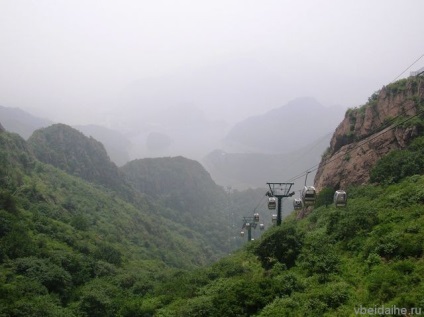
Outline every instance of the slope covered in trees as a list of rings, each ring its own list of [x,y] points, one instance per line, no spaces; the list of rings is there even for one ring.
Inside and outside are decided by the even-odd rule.
[[[152,197],[164,207],[161,212],[164,217],[188,227],[202,235],[208,240],[208,244],[213,246],[212,250],[224,250],[229,251],[229,243],[223,243],[226,239],[226,235],[229,229],[228,216],[228,197],[224,190],[213,182],[210,176],[198,162],[181,157],[164,157],[166,158],[143,159],[135,160],[128,163],[121,168],[126,177],[136,190]]]
[[[159,201],[134,190],[135,199],[131,202],[125,200],[121,194],[111,188],[94,184],[60,170],[52,165],[40,162],[32,153],[33,147],[16,134],[0,131],[0,316],[103,316],[132,315],[125,312],[132,299],[142,297],[160,280],[166,280],[167,275],[175,269],[189,269],[210,263],[222,255],[225,244],[211,243],[206,236],[186,225],[174,221],[163,215],[178,211],[165,206]],[[46,153],[59,154],[61,150],[52,153],[51,148],[45,146]],[[68,158],[78,159],[71,152]],[[68,144],[64,136],[64,145]]]
[[[347,188],[349,199],[347,207],[338,209],[328,203],[333,188],[323,188],[313,211],[299,221],[294,213],[288,217],[280,227],[273,227],[238,251],[208,266],[231,249],[229,226],[236,231],[235,219],[252,214],[251,202],[256,203],[264,193],[261,189],[230,193],[215,185],[207,172],[196,162],[181,157],[137,160],[118,168],[109,160],[101,144],[64,125],[56,125],[36,132],[28,143],[17,135],[0,130],[0,316],[353,316],[373,308],[392,307],[412,311],[424,313],[424,211],[423,140],[418,133],[415,139],[410,139],[403,150],[395,151],[384,157],[369,171],[373,184]]]
[[[36,130],[28,140],[28,143],[36,157],[41,161],[52,165],[63,170],[68,173],[82,178],[90,182],[100,184],[107,187],[116,189],[120,187],[123,182],[123,180],[116,165],[111,162],[103,144],[91,137],[87,137],[83,134],[75,129],[63,124],[55,124],[45,128]]]
[[[188,273],[176,274],[164,284],[158,284],[152,289],[149,298],[139,298],[138,315],[150,314],[157,316],[347,316],[353,316],[368,309],[397,308],[410,313],[414,311],[424,313],[424,262],[423,258],[424,230],[424,176],[414,175],[399,183],[390,185],[369,185],[350,188],[348,207],[337,209],[333,206],[316,208],[306,219],[296,220],[294,215],[286,219],[280,227],[274,227],[266,232],[261,239],[249,243],[245,248],[207,268]],[[386,315],[400,315],[386,310]]]

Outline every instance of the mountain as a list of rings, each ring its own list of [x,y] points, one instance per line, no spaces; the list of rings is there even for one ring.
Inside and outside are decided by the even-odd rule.
[[[212,122],[219,120],[229,124],[237,123],[241,111],[248,115],[259,111],[264,103],[271,107],[279,102],[287,93],[287,89],[293,88],[291,84],[284,80],[279,73],[263,64],[259,61],[251,58],[241,57],[236,58],[205,67],[190,69],[183,67],[171,74],[165,74],[159,77],[141,78],[127,85],[121,94],[122,101],[110,120],[124,125],[128,129],[138,128],[148,122],[160,124],[168,111],[176,112],[181,108],[189,106],[205,112],[205,116]],[[185,115],[192,117],[192,113],[181,112],[178,116]],[[138,112],[139,116],[130,115]],[[147,109],[142,105],[150,105]]]
[[[8,131],[17,133],[23,137],[24,139],[28,139],[35,130],[43,127],[47,127],[53,123],[49,120],[40,118],[32,115],[18,108],[12,108],[0,106],[0,117],[4,126],[4,128]]]
[[[220,141],[224,136],[227,129],[226,125],[219,121],[213,121],[201,110],[197,107],[191,104],[179,104],[174,106],[170,106],[164,109],[159,113],[157,118],[152,118],[134,115],[130,119],[137,121],[131,125],[127,125],[119,128],[133,144],[131,156],[136,158],[151,157],[162,157],[183,155],[192,159],[199,159],[207,153],[220,145]],[[133,110],[136,114],[136,109]]]
[[[347,111],[344,118],[335,131],[317,171],[314,183],[318,190],[327,187],[338,189],[354,184],[363,184],[369,182],[372,169],[378,161],[392,151],[406,149],[412,140],[424,134],[424,121],[422,113],[422,102],[424,98],[424,84],[419,77],[410,77],[387,85],[371,96],[366,104],[361,107],[354,108]],[[394,168],[399,170],[400,166]]]
[[[141,315],[149,313],[155,316],[203,316],[207,317],[230,316],[258,316],[262,317],[285,316],[326,316],[333,317],[363,315],[419,315],[423,310],[424,280],[421,275],[424,269],[423,256],[424,226],[423,197],[424,175],[415,175],[395,184],[387,186],[371,185],[355,186],[350,189],[348,207],[323,206],[316,208],[306,219],[296,220],[294,213],[278,227],[271,228],[259,239],[251,242],[242,249],[208,267],[191,272],[176,274],[163,283],[157,284],[148,298],[138,298],[138,307],[134,312]]]
[[[161,203],[165,207],[163,216],[176,222],[189,227],[193,230],[208,237],[209,242],[217,249],[222,248],[223,233],[227,234],[229,227],[227,212],[227,196],[223,188],[216,185],[209,175],[200,163],[183,157],[167,157],[163,158],[151,158],[134,160],[124,165],[121,169],[130,183],[134,185],[135,189],[154,198],[157,203]]]
[[[153,197],[174,196],[184,197],[189,204],[181,208],[194,212],[209,202],[214,202],[214,199],[209,199],[208,196],[223,195],[224,193],[223,189],[214,183],[210,176],[206,171],[201,164],[196,161],[179,156],[179,157],[150,158],[133,160],[125,165],[121,168],[130,182],[132,182],[139,191],[147,194]]]
[[[45,163],[50,164],[72,175],[80,177],[90,182],[105,186],[114,189],[118,189],[122,187],[123,183],[123,178],[118,168],[110,159],[103,145],[98,141],[91,137],[87,137],[82,133],[72,127],[62,124],[55,124],[45,128],[36,130],[28,140],[28,143],[37,159]]]
[[[222,148],[221,141],[234,123],[239,122],[243,118],[259,112],[264,104],[269,108],[278,106],[281,101],[293,87],[293,83],[288,82],[277,72],[254,59],[239,56],[233,59],[217,63],[211,66],[193,69],[181,68],[170,74],[166,74],[157,77],[141,78],[127,85],[121,93],[121,101],[119,105],[110,116],[111,126],[131,136],[131,141],[137,145],[137,151],[133,157],[154,157],[183,155],[193,159],[199,160],[206,154],[217,148]],[[146,147],[146,141],[151,133],[159,133],[172,141],[168,147],[155,148]]]
[[[38,131],[27,141],[15,133],[0,130],[0,316],[215,316],[348,316],[367,313],[378,314],[382,309],[389,315],[410,315],[424,311],[424,262],[424,207],[424,139],[420,80],[409,79],[386,86],[385,92],[371,97],[369,107],[381,107],[378,115],[367,117],[368,107],[347,111],[349,130],[359,134],[342,134],[325,154],[320,169],[332,163],[328,157],[361,138],[370,142],[369,136],[380,131],[396,131],[394,144],[405,142],[405,146],[392,149],[366,169],[371,183],[355,185],[355,174],[349,179],[348,204],[344,208],[318,203],[302,218],[293,213],[279,226],[267,226],[268,230],[237,252],[230,248],[246,242],[245,238],[234,239],[232,229],[240,230],[241,217],[260,211],[261,220],[271,217],[264,212],[267,197],[262,188],[240,191],[218,187],[200,163],[181,157],[135,160],[119,168],[110,161],[101,143],[68,126],[59,124]],[[329,186],[340,181],[338,174],[328,174],[322,179],[326,182],[316,200],[322,202]],[[116,183],[101,183],[115,173]],[[364,121],[355,128],[362,115],[372,121]],[[130,190],[129,199],[123,193],[124,188]],[[387,116],[382,114],[389,109],[394,112]],[[233,253],[221,259],[226,252]],[[376,124],[381,121],[389,125]]]
[[[130,160],[129,153],[131,149],[131,143],[127,138],[117,131],[98,125],[80,125],[74,127],[86,135],[91,136],[103,143],[112,161],[119,165],[123,165]],[[54,123],[50,120],[31,115],[31,114],[18,108],[13,108],[0,106],[0,117],[4,123],[4,128],[8,131],[17,133],[25,139],[29,138],[35,130],[47,127]]]
[[[150,181],[161,181],[169,192],[179,191],[179,187],[186,186],[180,197],[173,197],[180,205],[138,191],[131,187],[131,200],[116,189],[110,177],[116,175],[117,181],[121,181],[118,168],[108,161],[104,149],[99,142],[66,125],[58,124],[35,132],[28,142],[17,134],[4,131],[0,133],[0,274],[0,315],[81,316],[117,315],[134,316],[125,312],[130,306],[122,305],[128,295],[145,296],[157,281],[164,280],[177,269],[189,269],[210,263],[228,252],[228,221],[221,216],[225,209],[216,210],[216,206],[225,206],[227,202],[216,200],[227,198],[225,194],[213,183],[198,163],[176,157],[175,166],[200,175],[186,175],[184,171],[178,176],[178,170],[166,166],[174,161],[157,164],[167,172],[150,177]],[[172,169],[174,173],[172,180],[181,180],[169,187],[167,176]],[[186,196],[197,190],[192,202],[185,203]],[[207,195],[204,186],[208,186],[214,191]],[[196,197],[202,193],[202,201],[196,201]],[[35,153],[46,162],[38,160]],[[173,221],[171,215],[180,220]]]
[[[240,122],[234,126],[226,136],[224,140],[227,146],[234,148],[240,148],[239,152],[258,152],[271,154],[291,152],[298,149],[304,145],[314,142],[317,137],[325,135],[333,130],[342,117],[344,110],[339,107],[325,107],[312,98],[300,98],[292,101],[284,106],[277,108],[258,116],[254,116]]]
[[[90,125],[78,125],[73,127],[80,131],[89,137],[92,137],[97,140],[101,142],[104,146],[110,158],[113,162],[119,166],[121,166],[130,161],[130,153],[132,145],[128,138],[119,132],[102,126],[92,124]]]
[[[239,189],[246,189],[250,187],[263,187],[267,182],[274,181],[279,181],[283,182],[295,176],[304,172],[307,167],[315,166],[320,162],[322,153],[324,152],[330,141],[331,134],[329,133],[309,144],[298,149],[287,153],[274,154],[256,153],[229,153],[222,150],[216,150],[205,156],[202,162],[210,173],[217,184],[223,185],[230,185]],[[308,177],[314,177],[314,172]]]
[[[304,218],[299,218],[294,211],[280,226],[271,228],[258,240],[251,242],[238,252],[221,260],[209,267],[193,272],[175,275],[166,283],[158,285],[152,292],[156,304],[167,291],[172,290],[173,297],[159,303],[150,311],[153,315],[176,316],[220,316],[224,315],[245,316],[306,316],[397,315],[420,315],[424,309],[424,281],[421,276],[424,269],[423,254],[424,231],[420,229],[424,223],[424,119],[422,103],[423,85],[421,79],[414,77],[389,84],[371,97],[365,106],[348,110],[344,119],[335,131],[329,147],[323,156],[314,182],[320,191],[316,200],[322,202],[339,187],[348,188],[348,203],[346,207],[339,208],[330,203],[317,203]],[[141,300],[140,307],[144,307],[145,300]],[[186,287],[172,288],[173,284]],[[218,152],[216,156],[226,156]]]

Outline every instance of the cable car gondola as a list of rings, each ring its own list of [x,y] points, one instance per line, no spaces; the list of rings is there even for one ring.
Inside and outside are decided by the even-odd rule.
[[[276,224],[277,220],[277,214],[272,214],[272,223],[275,224]]]
[[[273,210],[277,209],[276,208],[276,198],[274,197],[269,197],[268,202],[268,209]]]
[[[295,200],[294,198],[293,205],[294,209],[297,210],[301,210],[303,208],[303,204],[301,199],[300,198],[296,198]]]
[[[259,213],[254,213],[254,217],[253,215],[254,219],[254,222],[259,222]]]
[[[259,228],[261,231],[265,229],[265,228],[264,224],[261,223]]]
[[[302,192],[302,197],[303,205],[306,206],[311,206],[315,204],[316,196],[316,191],[314,186],[305,186]]]
[[[347,204],[347,195],[345,191],[341,190],[337,190],[334,194],[334,203],[336,207],[345,207]]]

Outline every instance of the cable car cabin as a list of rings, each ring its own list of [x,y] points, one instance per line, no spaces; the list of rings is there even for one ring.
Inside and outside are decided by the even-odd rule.
[[[261,223],[259,228],[261,231],[265,229],[265,228],[264,224]]]
[[[274,225],[277,221],[277,216],[278,215],[274,214],[272,216],[272,223],[274,223]]]
[[[241,237],[243,237],[245,233],[244,231],[241,231],[240,234]]]
[[[303,208],[303,204],[301,199],[297,198],[298,199],[294,199],[293,204],[293,206],[295,210],[299,210]]]
[[[334,195],[334,203],[336,207],[345,207],[347,204],[347,195],[345,191],[341,190],[337,190]]]
[[[254,219],[254,222],[259,222],[259,213],[254,213],[254,217],[253,215]]]
[[[305,186],[302,192],[302,201],[304,206],[311,206],[315,204],[316,196],[316,192],[315,187],[311,186]]]
[[[268,204],[268,209],[272,210],[276,209],[276,198],[274,197],[269,197]]]

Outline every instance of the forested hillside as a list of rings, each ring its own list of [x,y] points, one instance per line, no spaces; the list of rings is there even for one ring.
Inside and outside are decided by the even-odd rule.
[[[63,124],[56,124],[43,128],[35,131],[28,140],[28,144],[38,160],[56,167],[63,170],[68,173],[82,178],[90,182],[98,184],[115,190],[120,188],[124,182],[123,178],[115,164],[110,159],[102,143],[91,137],[87,137],[83,134],[75,129]]]
[[[295,214],[286,219],[281,226],[269,229],[262,238],[248,244],[242,249],[208,267],[199,268],[199,264],[208,263],[208,257],[200,258],[198,239],[187,239],[199,234],[162,217],[160,207],[146,200],[143,209],[121,200],[119,196],[36,160],[28,149],[25,141],[15,134],[0,132],[1,153],[0,252],[0,314],[6,316],[350,316],[364,308],[393,307],[424,310],[423,252],[424,238],[424,175],[391,177],[384,168],[390,159],[382,160],[373,171],[384,185],[369,185],[349,188],[348,206],[344,208],[319,206],[303,220],[296,220]],[[414,157],[421,157],[420,139],[416,139],[408,151],[415,152]]]
[[[121,168],[127,179],[139,191],[152,197],[164,206],[162,210],[164,217],[188,227],[204,236],[215,250],[229,250],[228,244],[223,242],[229,229],[228,216],[228,197],[223,189],[215,184],[208,173],[198,162],[181,157],[145,159],[131,161]]]
[[[159,281],[166,278],[173,270],[193,268],[210,263],[227,252],[226,235],[217,236],[225,243],[211,242],[208,236],[182,222],[176,222],[169,218],[169,214],[178,215],[178,210],[142,193],[136,194],[133,202],[125,201],[121,194],[108,187],[91,183],[60,170],[52,165],[40,162],[32,153],[33,147],[16,134],[1,131],[0,136],[0,291],[0,316],[111,316],[122,315],[133,298],[140,298]],[[80,168],[88,161],[80,160],[71,151],[68,156],[59,155],[59,162],[80,162],[60,167],[76,166]],[[63,149],[53,151],[47,144],[43,149],[52,155],[60,154]],[[208,217],[216,221],[213,217],[217,210],[210,208]],[[60,134],[64,144],[68,144],[64,135]]]
[[[296,220],[294,214],[285,220],[281,226],[269,229],[260,240],[253,241],[240,251],[219,261],[210,267],[187,273],[176,274],[164,284],[155,285],[148,297],[138,301],[137,316],[287,316],[352,316],[369,313],[363,309],[384,309],[387,316],[406,316],[406,314],[390,313],[389,309],[399,308],[406,312],[424,312],[424,264],[423,255],[424,233],[424,176],[414,175],[399,183],[390,185],[369,185],[349,188],[349,206],[342,208],[320,206],[303,220]]]
[[[102,144],[65,125],[59,124],[35,131],[28,141],[0,127],[0,316],[223,316],[349,316],[368,313],[373,310],[397,307],[403,313],[385,311],[385,315],[402,316],[415,312],[424,312],[424,160],[423,111],[414,114],[410,123],[416,133],[405,141],[402,149],[393,150],[368,167],[366,173],[372,184],[346,186],[348,202],[346,207],[337,208],[330,203],[335,187],[323,187],[313,206],[301,218],[293,211],[280,226],[271,226],[270,215],[262,211],[266,204],[265,189],[239,191],[218,187],[199,163],[182,157],[134,160],[119,168],[110,161]],[[251,216],[257,210],[267,229],[263,235],[255,234],[255,240],[245,244],[245,238],[234,238],[241,228],[242,216]],[[414,102],[421,107],[421,99]]]

